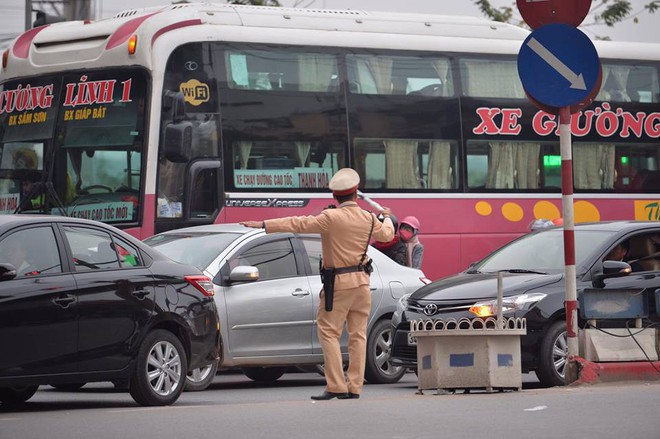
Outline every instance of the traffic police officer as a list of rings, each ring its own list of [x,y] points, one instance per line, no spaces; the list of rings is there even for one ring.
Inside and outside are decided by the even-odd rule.
[[[323,264],[325,268],[331,267],[340,270],[335,278],[333,307],[332,311],[326,311],[324,301],[320,301],[317,315],[318,335],[324,353],[326,388],[321,395],[311,396],[315,400],[344,399],[359,398],[363,385],[366,357],[366,331],[371,308],[371,297],[369,285],[369,273],[362,269],[362,260],[371,236],[379,242],[388,242],[394,238],[394,229],[390,218],[390,209],[384,208],[381,213],[385,218],[382,223],[374,215],[360,208],[357,203],[357,191],[360,179],[356,171],[349,168],[342,168],[334,175],[328,185],[339,205],[337,209],[326,209],[318,216],[301,216],[259,221],[248,221],[240,223],[246,227],[264,228],[268,232],[317,233],[321,234]],[[349,337],[349,365],[346,378],[344,377],[340,341],[345,321]]]

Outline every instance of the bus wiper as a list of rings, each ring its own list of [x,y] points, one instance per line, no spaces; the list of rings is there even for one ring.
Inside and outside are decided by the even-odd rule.
[[[24,211],[31,203],[33,199],[41,194],[43,189],[43,182],[33,182],[25,196],[23,197],[13,213],[18,214]]]
[[[513,273],[535,274],[540,274],[545,275],[548,273],[546,272],[539,271],[524,269],[506,269],[504,270],[500,270],[498,271]]]
[[[481,274],[482,272],[476,269],[470,269],[465,272],[468,274]]]
[[[60,211],[60,216],[66,216],[66,211],[62,202],[54,188],[51,182],[33,182],[30,189],[14,211],[14,214],[20,213],[26,210],[34,198],[44,194],[44,201],[39,209],[41,212],[45,212],[49,200],[53,202]]]

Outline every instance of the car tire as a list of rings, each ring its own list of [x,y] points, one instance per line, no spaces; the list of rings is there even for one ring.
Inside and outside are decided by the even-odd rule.
[[[149,406],[158,406],[171,405],[178,399],[186,384],[187,368],[187,357],[181,341],[169,331],[159,329],[151,332],[147,335],[138,352],[134,374],[130,381],[129,391],[134,400],[140,405]]]
[[[58,390],[67,391],[76,391],[83,387],[86,383],[68,383],[64,384],[50,384],[50,386]]]
[[[209,387],[209,386],[213,381],[217,372],[218,366],[217,361],[200,368],[194,369],[187,374],[185,388],[186,391],[202,391]]]
[[[366,381],[372,384],[389,384],[399,382],[406,372],[406,368],[392,365],[389,361],[391,356],[392,334],[390,320],[385,319],[377,322],[372,329],[367,339],[367,348],[365,374]]]
[[[279,379],[284,373],[286,369],[279,367],[253,367],[251,368],[244,368],[243,372],[246,376],[252,380],[259,382],[273,382]]]
[[[566,385],[566,370],[568,362],[567,330],[565,321],[557,321],[550,326],[542,340],[538,367],[536,371],[537,376],[542,385],[549,387]]]
[[[21,404],[25,402],[31,398],[37,391],[39,386],[20,386],[12,387],[0,388],[0,403],[7,405],[12,405]]]

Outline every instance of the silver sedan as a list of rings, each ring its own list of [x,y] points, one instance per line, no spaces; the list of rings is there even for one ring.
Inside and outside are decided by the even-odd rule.
[[[145,242],[175,260],[197,266],[213,280],[216,304],[220,318],[223,354],[219,364],[193,371],[188,378],[187,390],[203,390],[211,383],[217,370],[240,368],[250,378],[257,381],[275,381],[291,366],[314,368],[322,372],[323,356],[317,333],[315,316],[319,303],[319,293],[322,287],[319,272],[321,253],[320,236],[285,233],[265,234],[263,230],[250,229],[236,224],[220,224],[173,230],[150,237]],[[370,245],[368,255],[373,261],[374,271],[371,276],[372,308],[368,329],[366,379],[370,383],[395,383],[404,375],[406,369],[390,365],[391,329],[391,318],[401,297],[414,291],[428,282],[422,271],[399,265]],[[347,335],[345,330],[342,340],[342,351],[348,360]]]

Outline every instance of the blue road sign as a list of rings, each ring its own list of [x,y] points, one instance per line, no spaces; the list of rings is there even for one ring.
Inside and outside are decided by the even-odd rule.
[[[581,31],[571,26],[563,24],[549,24],[541,27],[530,34],[524,42],[518,54],[518,72],[523,85],[527,93],[538,102],[549,107],[560,108],[570,106],[581,102],[589,97],[595,87],[600,85],[600,62],[597,51],[590,39]]]

